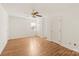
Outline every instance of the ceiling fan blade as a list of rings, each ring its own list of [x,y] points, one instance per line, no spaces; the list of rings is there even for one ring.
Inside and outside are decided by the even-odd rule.
[[[37,15],[35,16],[42,17],[41,15]]]

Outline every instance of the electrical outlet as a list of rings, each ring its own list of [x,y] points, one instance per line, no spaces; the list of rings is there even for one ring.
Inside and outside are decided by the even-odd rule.
[[[76,43],[74,43],[74,46],[76,46]]]

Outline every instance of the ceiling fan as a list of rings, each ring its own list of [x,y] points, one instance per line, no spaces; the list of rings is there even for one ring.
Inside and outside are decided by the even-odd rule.
[[[38,11],[34,10],[33,9],[32,13],[31,13],[34,18],[37,17],[42,17],[42,15],[40,15]]]

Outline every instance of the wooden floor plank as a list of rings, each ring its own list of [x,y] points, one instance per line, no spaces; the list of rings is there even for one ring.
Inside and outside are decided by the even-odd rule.
[[[2,56],[29,56],[33,55],[46,56],[79,56],[79,53],[68,49],[64,47],[63,47],[60,45],[54,42],[51,42],[44,38],[38,37],[25,37],[27,38],[22,38],[11,40],[9,40],[4,50],[1,55]]]

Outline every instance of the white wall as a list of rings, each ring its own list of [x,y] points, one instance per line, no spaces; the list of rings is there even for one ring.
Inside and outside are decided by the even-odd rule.
[[[46,28],[45,30],[45,24],[42,22],[44,22],[44,18],[43,17],[39,18],[34,18],[30,16],[31,17],[21,17],[13,16],[9,16],[9,39],[21,38],[19,37],[23,38],[21,37],[34,36],[34,35],[45,36],[43,35],[47,36],[43,33],[47,33],[45,32]],[[36,30],[34,31],[31,27],[31,23],[33,23],[31,22],[36,23]]]
[[[65,5],[67,4],[61,4],[63,5],[60,4],[56,6],[52,11],[55,16],[56,17],[52,16],[55,17],[51,19],[60,20],[58,19],[59,17],[62,21],[62,26],[61,31],[62,29],[61,33],[62,37],[61,35],[61,39],[56,39],[56,43],[57,42],[62,45],[66,47],[74,50],[79,51],[79,10],[78,12],[79,8],[79,4],[69,4]],[[54,29],[57,30],[57,29],[58,28]],[[76,44],[76,46],[73,45]],[[53,22],[55,22],[54,20]],[[54,25],[54,24],[53,23],[53,25]],[[55,26],[56,26],[56,25],[55,24]],[[59,31],[60,31],[60,30],[59,29]],[[53,38],[53,37],[52,36],[52,38]],[[55,41],[55,40],[54,39],[54,41]]]
[[[0,3],[0,55],[3,50],[7,42],[8,38],[8,16],[6,12],[2,6],[1,5]]]
[[[79,7],[75,8],[76,6],[72,9],[72,13],[71,12],[68,12],[68,15],[66,14],[66,16],[64,17],[64,20],[63,20],[63,25],[62,25],[62,38],[63,40],[62,41],[64,45],[67,46],[68,48],[71,48],[76,50],[79,51],[79,16],[78,16],[79,15],[79,12],[78,12]],[[76,46],[73,45],[76,44]],[[75,8],[75,9],[74,9]]]
[[[20,17],[13,16],[9,16],[9,38],[11,39],[18,38],[22,37],[21,38],[23,37],[30,36],[30,33],[32,36],[32,32],[30,32],[30,28],[29,30],[30,26],[30,21],[29,23],[30,19],[27,18],[27,19]]]

